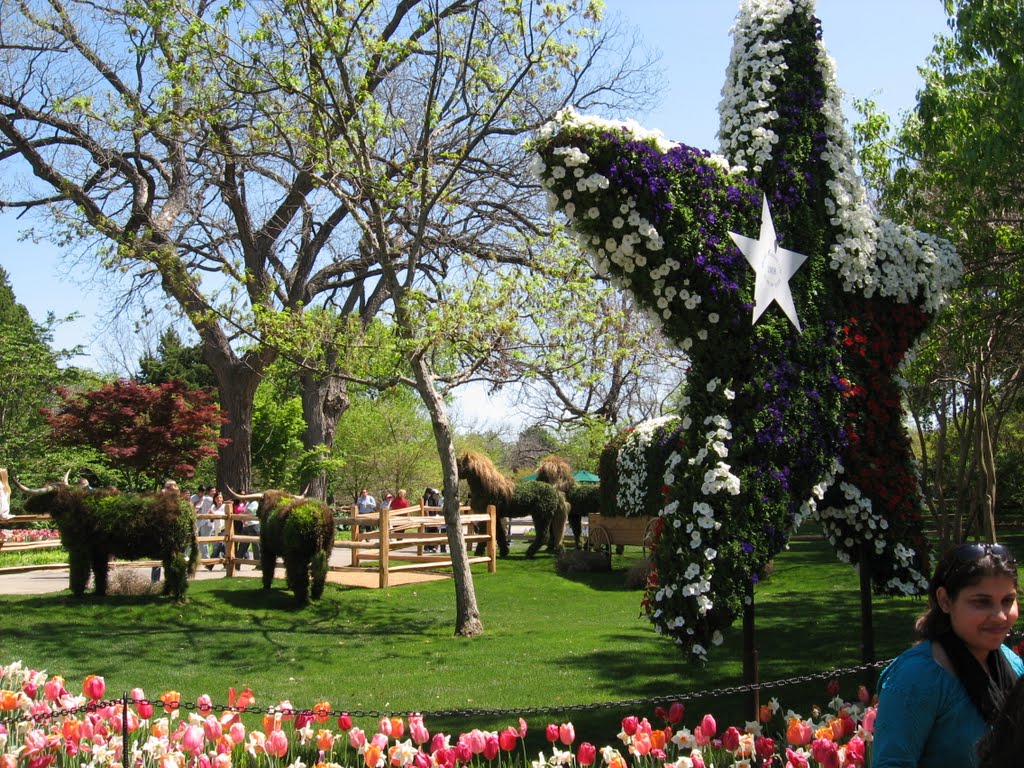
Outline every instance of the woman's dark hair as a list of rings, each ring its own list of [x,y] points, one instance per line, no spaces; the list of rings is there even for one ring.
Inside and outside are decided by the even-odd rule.
[[[916,630],[923,639],[934,639],[951,629],[950,616],[938,605],[937,590],[943,586],[950,598],[954,600],[962,589],[975,585],[985,578],[995,576],[1011,578],[1016,586],[1018,577],[1015,560],[1012,553],[1004,544],[966,543],[951,547],[943,554],[936,567],[928,587],[928,609],[916,622]]]
[[[979,757],[978,768],[999,768],[1018,764],[1021,755],[1024,751],[1024,677],[1020,677],[1012,688],[991,729],[981,740],[978,745],[978,753]]]

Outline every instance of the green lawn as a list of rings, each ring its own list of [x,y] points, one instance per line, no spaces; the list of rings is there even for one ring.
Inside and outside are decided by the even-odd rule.
[[[287,699],[300,708],[325,698],[336,708],[355,712],[541,709],[554,710],[526,717],[534,729],[548,721],[571,720],[596,743],[609,741],[625,713],[652,714],[650,704],[577,710],[576,705],[641,700],[741,684],[741,632],[738,624],[704,668],[691,665],[640,616],[640,592],[624,589],[624,572],[639,550],[615,559],[615,571],[567,578],[556,574],[550,556],[528,561],[517,548],[493,575],[479,571],[474,580],[486,634],[473,640],[453,637],[453,586],[447,581],[378,591],[329,585],[321,602],[297,610],[281,579],[265,594],[254,579],[196,581],[185,605],[155,595],[73,599],[68,592],[39,596],[0,596],[2,656],[79,681],[89,672],[104,676],[111,696],[141,685],[151,696],[176,688],[187,702],[204,692],[224,702],[228,686],[252,686],[261,706]],[[761,680],[770,681],[859,664],[859,604],[855,571],[836,562],[823,542],[801,540],[777,559],[773,577],[758,586],[756,606]],[[890,659],[912,642],[912,620],[924,604],[916,599],[877,599],[875,605],[877,656]],[[734,722],[745,715],[744,696],[734,695],[686,703],[692,717],[707,711]],[[826,700],[822,681],[773,690],[785,706],[800,710]],[[508,725],[513,715],[443,720],[453,730]],[[842,681],[846,695],[852,696],[859,678],[852,676]]]

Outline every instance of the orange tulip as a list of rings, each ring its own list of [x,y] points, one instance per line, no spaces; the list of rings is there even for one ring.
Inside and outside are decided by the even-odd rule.
[[[163,739],[168,738],[169,732],[168,723],[166,719],[161,718],[154,721],[151,726],[151,735],[159,739]]]
[[[321,701],[314,705],[312,709],[314,714],[314,718],[317,723],[326,723],[330,719],[331,707],[329,702],[325,701]]]
[[[12,711],[18,708],[18,695],[16,692],[8,690],[0,690],[0,711]]]
[[[379,768],[384,762],[384,755],[382,749],[374,743],[368,743],[364,755],[365,763],[368,768]]]
[[[624,757],[620,754],[616,753],[608,763],[608,768],[628,768],[628,765]]]
[[[163,703],[164,710],[167,714],[179,709],[181,696],[180,692],[174,691],[165,691],[160,697],[161,702]]]
[[[63,737],[66,741],[76,743],[80,740],[80,721],[74,717],[70,717],[63,721],[61,728]]]
[[[332,750],[334,742],[334,733],[330,730],[322,729],[317,731],[316,738],[318,749],[324,752],[329,752]]]
[[[788,742],[794,746],[802,746],[810,743],[813,736],[813,729],[810,723],[803,721],[798,718],[791,718],[787,727],[786,736]]]

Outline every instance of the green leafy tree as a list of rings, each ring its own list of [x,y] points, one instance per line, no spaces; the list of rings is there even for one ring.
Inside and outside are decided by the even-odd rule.
[[[48,443],[49,427],[39,409],[53,406],[59,399],[54,391],[58,386],[70,386],[81,376],[77,368],[62,369],[59,364],[74,354],[74,350],[54,351],[51,347],[54,329],[61,321],[51,314],[42,325],[35,323],[24,306],[17,302],[6,272],[0,267],[0,409],[0,466],[12,467],[16,473],[43,474],[56,471],[59,460],[80,464],[82,456],[52,456]]]
[[[210,397],[200,390],[189,390],[178,381],[151,387],[122,379],[98,389],[76,395],[66,389],[60,389],[64,404],[45,414],[55,443],[89,446],[103,454],[111,467],[120,471],[128,488],[137,490],[159,487],[165,480],[191,478],[200,460],[216,455],[219,440],[217,434],[222,417],[217,406],[211,403]]]
[[[167,328],[160,336],[156,351],[139,359],[140,383],[155,385],[163,384],[173,381],[180,381],[191,389],[216,390],[218,382],[208,364],[204,361],[201,345],[185,345],[175,328]]]
[[[958,541],[971,534],[994,536],[995,515],[999,504],[997,458],[1005,439],[1004,422],[1017,408],[1024,379],[1022,347],[1024,343],[1024,165],[1024,114],[1019,110],[1024,87],[1024,7],[1019,0],[946,0],[952,34],[938,39],[922,73],[925,82],[915,110],[893,134],[886,118],[866,104],[860,130],[861,156],[881,206],[892,216],[952,239],[964,261],[965,279],[911,370],[910,402],[919,428],[919,450],[931,490],[935,523],[944,542]]]

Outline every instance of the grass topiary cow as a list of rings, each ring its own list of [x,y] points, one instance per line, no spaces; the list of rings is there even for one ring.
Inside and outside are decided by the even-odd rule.
[[[318,500],[289,494],[279,490],[271,490],[257,494],[234,494],[242,500],[259,499],[261,560],[263,588],[269,590],[272,585],[276,560],[279,555],[284,561],[288,588],[294,593],[297,602],[301,605],[320,598],[324,589],[330,556],[333,548],[335,529],[332,514],[327,505]]]
[[[196,552],[195,511],[186,499],[175,493],[133,494],[104,490],[94,491],[68,485],[64,482],[33,489],[17,484],[29,497],[24,509],[31,514],[49,514],[56,523],[69,558],[69,586],[75,597],[83,596],[92,571],[96,595],[106,595],[109,561],[113,557],[130,560],[156,559],[161,561],[166,574],[163,592],[181,600],[188,589],[189,577],[195,574],[198,559],[187,557]]]

